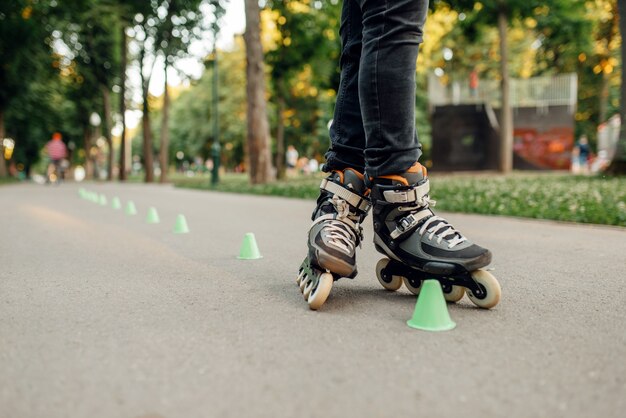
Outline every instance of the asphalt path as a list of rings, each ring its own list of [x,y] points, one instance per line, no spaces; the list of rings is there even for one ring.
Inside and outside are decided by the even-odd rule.
[[[55,188],[28,184],[0,186],[0,418],[104,417],[154,418],[235,417],[621,417],[626,409],[626,229],[473,215],[444,214],[461,232],[494,252],[493,273],[502,284],[502,301],[492,310],[477,309],[467,298],[447,308],[458,327],[452,331],[435,333],[408,328],[416,298],[403,288],[396,293],[383,290],[373,272],[379,256],[373,248],[370,222],[366,222],[366,240],[359,256],[359,277],[337,281],[329,299],[319,312],[309,311],[294,280],[304,254],[313,201],[181,190],[166,186],[67,183]],[[246,232],[254,232],[263,259],[237,260],[238,250]],[[139,214],[131,217],[110,207],[113,196],[136,203]],[[106,195],[110,205],[101,206],[78,197],[79,186]],[[185,214],[191,233],[173,234],[174,220],[178,213]],[[157,208],[162,223],[149,225],[144,219],[150,206]]]

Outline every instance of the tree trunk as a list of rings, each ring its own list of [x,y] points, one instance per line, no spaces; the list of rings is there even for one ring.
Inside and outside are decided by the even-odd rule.
[[[510,101],[510,91],[508,63],[507,26],[508,17],[505,6],[501,6],[498,13],[498,26],[500,41],[500,49],[501,89],[502,98],[501,103],[501,113],[500,136],[501,143],[500,154],[500,171],[504,173],[508,173],[512,171],[513,157],[513,122],[512,111]]]
[[[120,147],[119,170],[119,180],[124,182],[127,178],[127,171],[129,168],[126,164],[126,135],[125,112],[126,108],[125,95],[126,87],[125,89],[127,60],[127,42],[125,30],[126,29],[124,25],[122,25],[121,47],[120,82],[120,98],[119,109],[121,117],[122,129]]]
[[[286,107],[284,98],[281,94],[277,99],[278,104],[277,111],[277,120],[276,143],[276,159],[275,163],[277,176],[278,179],[285,179],[285,153],[284,130],[284,119],[283,115]]]
[[[168,161],[169,149],[169,106],[170,102],[167,78],[167,60],[165,60],[164,71],[165,71],[164,92],[161,132],[160,151],[160,165],[161,169],[160,178],[160,183],[164,183],[167,182],[168,167],[169,165]]]
[[[104,135],[109,149],[107,166],[107,180],[110,181],[113,179],[114,156],[113,149],[113,145],[111,133],[112,125],[113,124],[112,119],[111,111],[110,94],[109,90],[107,86],[102,86],[103,101],[104,109],[105,124]]]
[[[244,36],[246,46],[247,72],[247,139],[249,151],[250,167],[250,179],[253,184],[267,183],[271,178],[270,138],[265,96],[264,60],[260,36],[260,10],[257,0],[245,0],[246,12],[246,30]]]
[[[149,110],[147,88],[144,96],[142,109],[143,109],[142,123],[144,164],[145,175],[144,180],[147,183],[152,183],[154,179],[152,140]]]
[[[620,95],[620,118],[621,120],[620,135],[614,157],[608,169],[609,173],[626,175],[626,71],[624,71],[624,66],[626,62],[626,42],[622,42],[621,47],[621,59],[622,65]],[[618,0],[617,4],[620,18],[619,21],[619,28],[622,39],[626,39],[626,0]]]
[[[148,99],[149,95],[149,89],[151,70],[150,75],[146,76],[143,71],[144,60],[146,55],[145,44],[143,44],[141,49],[139,62],[142,88],[142,97],[143,101],[142,106],[142,123],[143,145],[143,153],[144,169],[145,173],[144,180],[147,183],[153,183],[154,178],[152,140]]]
[[[90,126],[88,124],[83,127],[83,136],[85,156],[85,178],[89,180],[89,179],[93,179],[94,169],[95,165],[93,163],[91,152],[91,143],[92,143],[91,139],[92,135]]]
[[[7,177],[8,172],[7,171],[4,155],[3,140],[5,137],[4,113],[4,109],[0,109],[0,178]]]

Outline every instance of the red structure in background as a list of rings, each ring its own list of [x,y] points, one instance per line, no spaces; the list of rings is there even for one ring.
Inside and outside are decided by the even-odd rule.
[[[571,163],[571,154],[574,144],[574,133],[573,128],[567,127],[554,127],[544,131],[540,131],[532,128],[516,128],[514,131],[514,154],[525,162],[534,167],[540,169],[548,169],[569,170]]]

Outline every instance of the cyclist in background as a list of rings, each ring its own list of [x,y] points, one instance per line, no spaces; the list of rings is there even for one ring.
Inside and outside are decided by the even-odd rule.
[[[50,161],[48,165],[46,182],[49,183],[56,181],[62,180],[64,176],[63,173],[63,162],[67,155],[67,148],[62,140],[62,136],[59,132],[55,132],[52,136],[52,138],[46,145],[46,151]]]

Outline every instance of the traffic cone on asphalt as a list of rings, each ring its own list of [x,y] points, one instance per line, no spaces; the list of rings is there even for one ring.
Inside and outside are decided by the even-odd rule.
[[[113,198],[112,201],[111,205],[114,210],[118,210],[121,209],[121,202],[120,200],[117,196]]]
[[[154,207],[150,207],[148,211],[147,217],[146,220],[147,223],[158,223],[160,222],[159,217],[157,211]]]
[[[440,283],[436,280],[431,279],[423,282],[416,304],[413,316],[407,323],[408,327],[429,331],[444,331],[453,329],[457,326],[451,319],[449,315],[446,303]]]
[[[98,203],[102,206],[106,206],[107,204],[107,199],[105,195],[101,194],[100,193]]]
[[[255,237],[253,233],[246,233],[240,248],[238,259],[247,260],[259,259],[262,258],[257,245]]]
[[[137,214],[137,210],[133,201],[129,201],[127,204],[126,209],[126,214],[129,215],[135,215]]]
[[[185,233],[189,233],[189,230],[185,216],[181,214],[179,214],[176,219],[174,229],[174,233],[180,234]]]

